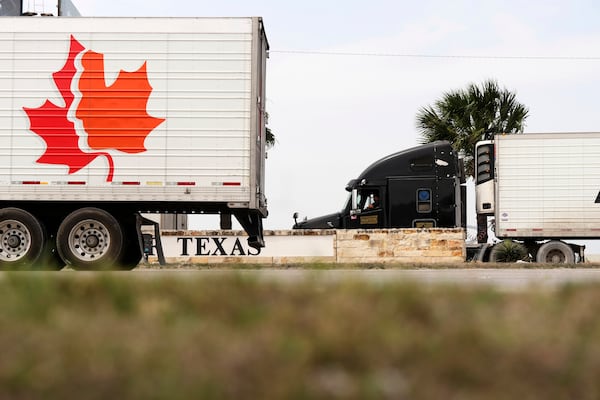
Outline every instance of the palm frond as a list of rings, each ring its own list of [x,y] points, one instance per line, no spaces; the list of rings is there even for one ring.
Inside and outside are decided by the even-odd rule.
[[[499,133],[522,133],[525,125],[525,121],[529,114],[528,108],[516,100],[516,94],[505,88],[501,88],[496,80],[490,79],[479,85],[471,83],[465,89],[446,92],[430,106],[422,107],[418,112],[416,118],[416,125],[419,131],[421,143],[427,143],[439,140],[447,140],[451,142],[456,150],[463,150],[468,158],[472,158],[476,142],[482,139],[488,139]],[[472,165],[468,164],[467,169],[471,169]]]

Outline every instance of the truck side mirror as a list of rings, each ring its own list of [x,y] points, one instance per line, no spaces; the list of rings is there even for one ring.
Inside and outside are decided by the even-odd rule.
[[[358,208],[358,198],[357,189],[352,189],[351,194],[351,210],[357,210]]]
[[[349,213],[351,217],[355,216],[361,213],[361,210],[358,205],[358,190],[354,188],[351,192],[351,205]]]

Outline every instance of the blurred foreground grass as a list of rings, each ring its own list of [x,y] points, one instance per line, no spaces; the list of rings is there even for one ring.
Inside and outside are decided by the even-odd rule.
[[[377,285],[349,281],[326,283],[310,279],[294,284],[255,281],[234,272],[219,277],[155,278],[133,274],[4,274],[0,280],[0,399],[432,399],[596,399],[600,397],[600,285],[566,286],[557,290],[508,293],[482,287],[465,288],[396,283]]]

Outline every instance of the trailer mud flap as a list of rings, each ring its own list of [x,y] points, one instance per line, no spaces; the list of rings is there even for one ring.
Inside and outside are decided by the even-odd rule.
[[[242,227],[248,235],[248,245],[256,249],[259,249],[265,246],[264,242],[262,221],[262,217],[256,210],[234,210],[233,214],[239,222]]]

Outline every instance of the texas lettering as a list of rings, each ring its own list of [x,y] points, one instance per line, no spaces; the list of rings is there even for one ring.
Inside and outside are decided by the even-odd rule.
[[[243,246],[239,238],[223,237],[178,237],[177,241],[181,246],[180,256],[190,256],[190,252],[195,256],[256,256],[260,254],[261,250]]]

